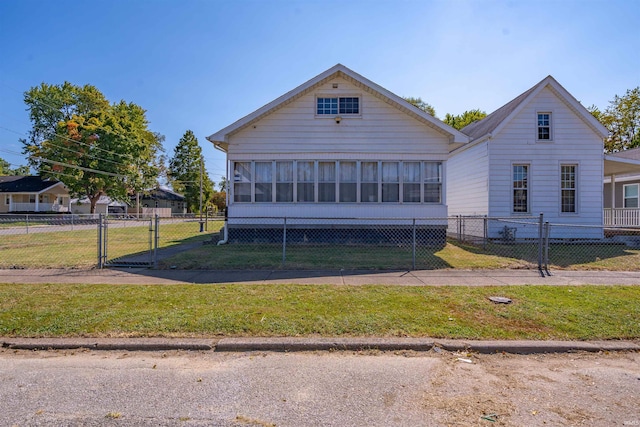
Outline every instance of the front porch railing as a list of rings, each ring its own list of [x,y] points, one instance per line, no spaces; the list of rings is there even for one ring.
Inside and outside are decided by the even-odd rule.
[[[14,203],[16,202],[10,204],[9,212],[67,212],[70,210],[67,206],[56,203],[39,203],[36,209],[36,203]]]
[[[605,208],[603,211],[603,218],[605,226],[640,226],[640,208]]]

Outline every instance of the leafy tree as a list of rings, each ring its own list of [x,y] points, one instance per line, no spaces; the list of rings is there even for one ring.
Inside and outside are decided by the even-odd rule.
[[[11,164],[4,159],[0,158],[0,176],[15,175],[17,176],[22,175],[29,175],[29,166],[20,166],[15,169],[11,168]]]
[[[640,146],[640,86],[633,89],[628,90],[624,96],[620,96],[616,95],[604,112],[593,106],[588,108],[591,113],[610,131],[610,135],[605,141],[605,152],[616,152]]]
[[[198,212],[200,205],[200,184],[202,181],[202,191],[203,211],[212,197],[214,184],[209,178],[204,166],[204,161],[201,148],[198,143],[198,141],[191,130],[187,130],[175,148],[173,157],[169,160],[168,174],[170,182],[175,191],[182,193],[185,197],[187,206],[189,212]]]
[[[419,97],[416,98],[412,97],[403,97],[405,100],[418,108],[434,117],[436,117],[436,112],[433,106],[424,101]]]
[[[447,113],[444,119],[444,122],[454,128],[459,130],[470,124],[474,122],[482,119],[487,116],[487,113],[478,109],[475,109],[466,111],[459,115],[454,115]]]
[[[214,208],[214,210],[218,212],[223,211],[226,207],[226,192],[224,191],[214,191],[213,195],[212,196],[211,203]]]
[[[158,172],[156,156],[162,149],[162,136],[149,130],[145,110],[135,104],[122,101],[111,105],[99,90],[89,84],[82,87],[65,82],[61,85],[48,85],[44,83],[27,91],[24,97],[29,112],[32,125],[28,139],[22,140],[24,153],[28,155],[29,164],[41,174],[62,180],[74,195],[87,196],[91,203],[91,212],[95,213],[95,205],[100,196],[107,195],[116,200],[126,201],[130,193],[142,191],[155,183]]]

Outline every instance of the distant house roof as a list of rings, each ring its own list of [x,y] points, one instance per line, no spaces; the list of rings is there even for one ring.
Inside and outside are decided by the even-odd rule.
[[[550,87],[551,90],[590,127],[604,138],[608,135],[608,131],[592,114],[551,76],[549,75],[537,84],[498,109],[481,120],[470,124],[460,130],[470,137],[472,141],[486,137],[499,132],[504,125],[525,106],[530,99],[537,95],[540,91],[546,87]]]
[[[179,201],[184,201],[185,197],[182,195],[171,190],[167,188],[162,188],[161,187],[150,190],[140,197],[144,199],[160,200]]]
[[[97,200],[96,205],[119,206],[123,207],[128,205],[126,203],[115,201],[109,197],[104,195]],[[90,199],[86,196],[82,198],[76,198],[70,200],[71,204],[90,204]]]
[[[66,188],[62,182],[55,180],[38,176],[0,176],[0,193],[40,193],[53,187],[60,186],[66,190]]]

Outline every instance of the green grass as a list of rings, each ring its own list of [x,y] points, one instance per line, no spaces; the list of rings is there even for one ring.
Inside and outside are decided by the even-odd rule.
[[[0,268],[90,268],[97,265],[97,226],[95,228],[84,230],[48,232],[13,235],[3,235],[0,239]],[[149,250],[149,226],[136,226],[123,228],[111,227],[108,232],[108,253],[109,259],[140,253]],[[161,223],[159,245],[160,249],[183,243],[210,239],[212,231],[217,231],[210,222],[208,233],[200,233],[198,222]]]
[[[640,287],[608,286],[555,287],[545,286],[493,287],[430,287],[298,285],[264,286],[260,285],[73,285],[0,284],[0,336],[43,337],[78,336],[105,337],[160,336],[201,337],[239,336],[397,336],[481,339],[556,339],[579,340],[640,338]],[[496,305],[487,300],[492,295],[507,296],[515,301],[509,305]]]

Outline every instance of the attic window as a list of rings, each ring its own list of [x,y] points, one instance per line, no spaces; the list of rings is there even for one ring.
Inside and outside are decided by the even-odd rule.
[[[356,114],[360,114],[359,107],[359,97],[317,97],[317,104],[316,115]]]
[[[551,140],[551,113],[537,113],[537,124],[538,140]]]

